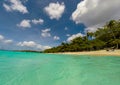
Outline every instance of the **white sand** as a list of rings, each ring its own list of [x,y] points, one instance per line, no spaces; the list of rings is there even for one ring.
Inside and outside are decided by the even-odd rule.
[[[67,52],[57,53],[60,54],[67,54],[80,55],[89,55],[102,56],[106,55],[111,56],[120,56],[120,50],[109,51],[103,50],[99,50],[101,51],[94,51],[84,52],[86,51],[82,52]]]

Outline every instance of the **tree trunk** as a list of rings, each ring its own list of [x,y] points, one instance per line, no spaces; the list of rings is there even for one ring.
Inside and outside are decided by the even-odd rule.
[[[119,44],[117,42],[117,48],[116,46],[117,50],[119,48]]]

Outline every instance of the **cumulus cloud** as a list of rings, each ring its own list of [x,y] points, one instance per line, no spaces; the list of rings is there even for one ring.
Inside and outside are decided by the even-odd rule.
[[[58,1],[57,3],[51,3],[47,6],[44,8],[45,12],[49,15],[50,19],[55,19],[59,20],[59,17],[60,19],[65,10],[65,6],[64,3],[61,3],[61,5]]]
[[[7,5],[6,3],[3,3],[3,7],[7,10],[5,11],[17,11],[23,13],[23,14],[28,13],[28,11],[26,7],[24,6],[20,0],[5,0],[7,1]]]
[[[37,20],[37,19],[30,20],[26,19],[22,20],[19,24],[16,25],[19,27],[26,28],[30,28],[31,27],[31,23],[35,24],[35,25],[39,24],[43,24],[44,22],[44,20],[40,18],[40,19]]]
[[[113,0],[115,1],[111,0],[84,0],[82,1],[78,4],[76,9],[72,14],[71,19],[72,17],[72,20],[76,22],[76,24],[80,23],[84,23],[84,24],[87,28],[85,29],[89,31],[93,31],[98,30],[95,28],[101,27],[108,21],[114,19],[119,19],[120,17],[119,18],[120,13],[119,8],[120,10],[120,0]]]
[[[8,39],[4,39],[6,38],[2,35],[0,35],[0,42],[4,44],[9,44],[13,43],[13,40]]]
[[[20,24],[17,24],[18,27],[26,28],[30,28],[31,27],[30,20],[27,20],[25,19],[21,21]]]
[[[36,46],[36,43],[33,41],[23,41],[25,42],[20,42],[16,45],[20,46],[24,47],[22,46],[28,47],[32,47]]]
[[[68,36],[67,42],[69,42],[78,37],[83,37],[84,35],[80,33],[76,33],[78,34],[74,34],[69,37]]]
[[[56,36],[54,36],[53,39],[56,40],[60,40],[60,37]]]
[[[17,46],[19,46],[27,48],[34,48],[39,50],[43,50],[51,48],[50,46],[43,46],[33,41],[25,41],[17,43]]]
[[[42,19],[36,20],[38,19],[33,19],[32,22],[34,24],[43,24],[44,22],[44,20]]]
[[[42,31],[41,36],[44,37],[51,37],[50,31],[52,30],[48,28],[43,30]]]

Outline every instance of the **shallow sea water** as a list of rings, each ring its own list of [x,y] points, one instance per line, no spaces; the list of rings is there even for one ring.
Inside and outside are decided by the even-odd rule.
[[[98,57],[92,56],[82,56],[72,55],[52,54],[34,53],[20,52],[0,51],[0,85],[120,85],[120,57],[110,56]]]

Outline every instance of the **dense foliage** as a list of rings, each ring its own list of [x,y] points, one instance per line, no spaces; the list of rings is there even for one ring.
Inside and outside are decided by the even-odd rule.
[[[120,20],[116,21],[117,20],[111,20],[110,22],[106,23],[106,25],[101,28],[97,28],[99,29],[95,32],[88,32],[87,31],[86,36],[82,37],[78,37],[72,40],[71,42],[67,43],[62,43],[60,46],[54,47],[50,49],[45,50],[44,52],[48,53],[63,52],[68,52],[87,51],[98,50],[108,48],[112,48],[119,49],[120,47]]]

